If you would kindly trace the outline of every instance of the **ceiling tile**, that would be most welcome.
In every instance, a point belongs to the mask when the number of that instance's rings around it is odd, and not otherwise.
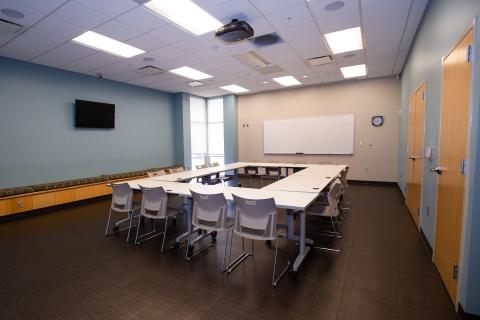
[[[127,41],[125,42],[133,46],[140,48],[145,51],[149,52],[155,49],[157,49],[166,45],[167,45],[167,43],[147,34],[142,34],[138,36]]]
[[[59,7],[65,3],[69,1],[70,0],[40,0],[42,1],[36,0],[11,0],[11,2],[15,2],[24,6],[45,14],[48,14]]]
[[[348,12],[344,14],[339,14],[318,19],[317,22],[321,30],[324,34],[328,33],[347,29],[361,26],[360,17],[359,12]]]
[[[182,41],[190,39],[196,39],[193,34],[192,34],[177,27],[172,24],[167,24],[157,29],[150,31],[149,34],[150,35],[166,43],[171,44]]]
[[[74,42],[68,42],[41,55],[31,61],[35,63],[43,64],[54,67],[60,67],[66,65],[86,56],[96,53],[97,51],[93,49],[73,43]]]
[[[304,3],[304,0],[284,0],[280,1],[276,0],[249,0],[251,4],[255,6],[262,14],[268,14],[273,12],[276,11],[294,6],[299,4]]]
[[[310,13],[310,12],[305,4],[300,4],[292,7],[274,12],[265,16],[268,21],[277,29],[285,29],[301,25],[313,20],[313,18]]]
[[[362,5],[362,12],[364,23],[370,23],[374,21],[389,19],[393,19],[401,17],[406,17],[408,14],[411,0],[391,0],[372,5]]]
[[[236,0],[222,3],[216,6],[209,8],[208,12],[215,17],[221,22],[225,24],[229,22],[233,19],[244,20],[251,20],[259,16],[260,16],[260,12],[247,0]]]
[[[135,29],[117,21],[113,20],[101,25],[92,30],[96,32],[119,41],[125,41],[133,38],[141,34],[141,32]],[[140,48],[144,50],[146,49]]]
[[[98,12],[111,18],[113,18],[139,5],[135,1],[131,0],[76,0],[74,1],[84,6],[94,10]]]
[[[102,52],[98,52],[94,54],[80,59],[61,68],[68,70],[77,72],[88,73],[91,71],[107,65],[118,61],[122,59],[122,58],[106,53]]]
[[[2,19],[16,23],[25,26],[31,26],[45,16],[45,14],[38,11],[22,5],[12,1],[4,0],[0,0],[0,9],[6,8],[16,10],[24,14],[24,17],[16,19],[5,15],[0,11],[0,19]]]
[[[325,19],[331,19],[336,16],[340,15],[344,15],[354,13],[359,13],[359,1],[355,0],[344,0],[344,7],[338,10],[334,11],[326,11],[325,6],[334,1],[332,0],[317,0],[313,1],[308,1],[307,4],[311,10],[312,13],[316,20],[319,21]]]
[[[142,6],[140,6],[129,11],[123,14],[115,19],[126,24],[136,29],[144,32],[148,32],[166,25],[168,23],[157,15],[148,10]]]
[[[54,12],[51,16],[60,19],[70,24],[86,29],[90,29],[105,22],[110,19],[108,17],[93,10],[87,8],[75,2],[69,2]]]

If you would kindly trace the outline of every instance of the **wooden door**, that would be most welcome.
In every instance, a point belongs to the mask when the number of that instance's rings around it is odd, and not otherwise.
[[[407,184],[407,194],[406,203],[412,217],[418,228],[420,221],[421,194],[422,188],[423,162],[424,130],[425,98],[425,82],[409,97],[408,131],[408,151]]]
[[[469,120],[472,68],[468,58],[473,38],[473,30],[470,30],[450,53],[444,58],[442,66],[442,91],[440,133],[438,180],[436,227],[434,261],[443,281],[452,300],[456,303],[457,284],[456,273],[459,257],[462,222],[465,181],[464,170],[464,158],[466,160]]]

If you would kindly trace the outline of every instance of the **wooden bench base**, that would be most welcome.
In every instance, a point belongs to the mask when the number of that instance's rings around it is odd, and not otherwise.
[[[106,181],[84,185],[74,186],[66,188],[55,189],[6,197],[0,199],[0,216],[5,216],[58,205],[108,195],[112,193],[112,189],[108,186]],[[112,180],[116,182],[144,178],[147,176],[139,176],[126,179]]]

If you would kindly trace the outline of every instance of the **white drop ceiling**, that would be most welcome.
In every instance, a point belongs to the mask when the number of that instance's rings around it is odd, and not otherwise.
[[[247,88],[252,93],[283,88],[271,78],[293,75],[304,85],[311,85],[344,81],[339,67],[361,64],[366,64],[368,72],[367,79],[396,75],[401,72],[428,0],[343,0],[345,6],[338,11],[328,12],[323,8],[334,0],[192,0],[225,24],[234,18],[247,21],[255,30],[255,36],[276,32],[285,42],[258,49],[248,42],[227,45],[214,38],[213,32],[196,36],[181,29],[149,11],[132,0],[0,0],[0,9],[8,8],[22,12],[25,17],[18,19],[7,17],[0,10],[0,18],[26,26],[23,31],[13,36],[0,36],[0,56],[8,57],[95,76],[100,73],[108,79],[169,92],[186,92],[206,97],[226,94],[218,87],[234,84]],[[323,34],[359,26],[362,28],[365,50],[335,55],[333,64],[310,66],[306,59],[332,54],[326,44]],[[122,58],[72,43],[71,39],[89,30],[93,31],[140,48],[147,52],[126,60]],[[209,74],[214,78],[204,80],[205,85],[198,87],[189,87],[187,79],[168,72],[151,76],[134,71],[149,64],[165,70],[188,66]],[[265,76],[231,56],[249,51],[254,51],[271,63],[279,65],[285,71]],[[143,62],[146,57],[153,58],[154,62]]]

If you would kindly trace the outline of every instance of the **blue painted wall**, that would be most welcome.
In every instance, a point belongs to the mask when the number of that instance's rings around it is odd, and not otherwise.
[[[173,102],[171,94],[74,73],[0,57],[0,188],[26,185],[128,171],[175,164],[174,131],[175,127]],[[89,129],[74,129],[74,103],[75,99],[80,99],[112,103],[116,105],[116,128],[111,130]]]
[[[401,107],[399,155],[399,186],[405,193],[407,158],[408,100],[409,96],[422,82],[426,80],[425,146],[433,147],[433,160],[424,162],[420,226],[433,248],[435,239],[435,224],[437,180],[436,174],[430,173],[430,168],[438,165],[438,154],[441,93],[441,59],[453,47],[472,24],[474,18],[478,16],[480,8],[480,0],[432,0],[429,5],[415,39],[401,77]],[[467,186],[468,194],[467,198],[461,251],[459,300],[467,312],[475,314],[480,314],[480,243],[480,200],[478,199],[480,194],[479,175],[475,170],[480,164],[477,157],[478,143],[478,124],[480,120],[478,116],[479,102],[477,89],[474,93],[476,98],[473,104],[472,117],[472,132],[469,151],[469,161]],[[478,88],[478,76],[480,72],[478,65],[474,76],[476,83],[473,88]],[[477,51],[476,56],[478,62],[480,57]]]
[[[224,96],[224,141],[225,163],[232,163],[238,161],[238,129],[237,96],[233,95]]]

